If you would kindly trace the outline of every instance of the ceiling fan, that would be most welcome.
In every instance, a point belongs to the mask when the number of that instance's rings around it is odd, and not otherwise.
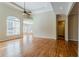
[[[24,8],[23,15],[31,15],[32,12],[30,11],[27,12],[25,6],[26,5],[24,1]]]

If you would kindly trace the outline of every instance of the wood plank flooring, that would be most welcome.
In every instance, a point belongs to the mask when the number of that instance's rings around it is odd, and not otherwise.
[[[78,44],[77,46],[78,43],[77,42],[69,41],[69,42],[59,39],[60,40],[49,39],[39,38],[35,38],[31,35],[24,35],[24,37],[20,39],[13,40],[0,43],[0,56],[3,57],[73,57],[71,56],[75,57],[78,56]]]

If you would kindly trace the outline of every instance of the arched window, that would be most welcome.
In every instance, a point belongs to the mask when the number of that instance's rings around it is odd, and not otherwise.
[[[20,20],[17,18],[13,16],[8,16],[7,21],[7,35],[19,35],[20,33]]]

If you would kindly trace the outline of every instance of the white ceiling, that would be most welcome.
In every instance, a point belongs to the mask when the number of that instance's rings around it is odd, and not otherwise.
[[[52,10],[52,8],[53,8],[56,14],[67,14],[68,10],[70,7],[68,6],[72,5],[73,2],[26,2],[26,9],[31,10],[33,12],[38,11],[38,13],[41,9],[43,11],[48,10]],[[24,2],[13,2],[16,4],[23,8],[24,8]]]
[[[25,3],[26,9],[27,11],[28,9],[32,11],[33,12],[43,10],[51,10],[52,8],[51,4],[49,3],[51,2],[27,2]],[[24,2],[15,2],[15,3],[23,8],[24,8]]]
[[[56,14],[67,14],[69,10],[73,3],[74,2],[53,2],[51,3],[54,10]]]

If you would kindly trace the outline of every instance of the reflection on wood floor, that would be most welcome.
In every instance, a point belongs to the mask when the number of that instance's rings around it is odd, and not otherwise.
[[[63,57],[68,56],[68,57],[71,56],[77,56],[78,55],[78,51],[77,42],[75,42],[71,41],[67,42],[63,40],[57,40],[49,39],[37,38],[33,38],[32,35],[24,35],[23,39],[18,39],[4,42],[0,43],[0,56],[2,57],[6,56],[4,57],[55,57],[56,56],[60,57],[63,56],[61,57],[65,56]]]

